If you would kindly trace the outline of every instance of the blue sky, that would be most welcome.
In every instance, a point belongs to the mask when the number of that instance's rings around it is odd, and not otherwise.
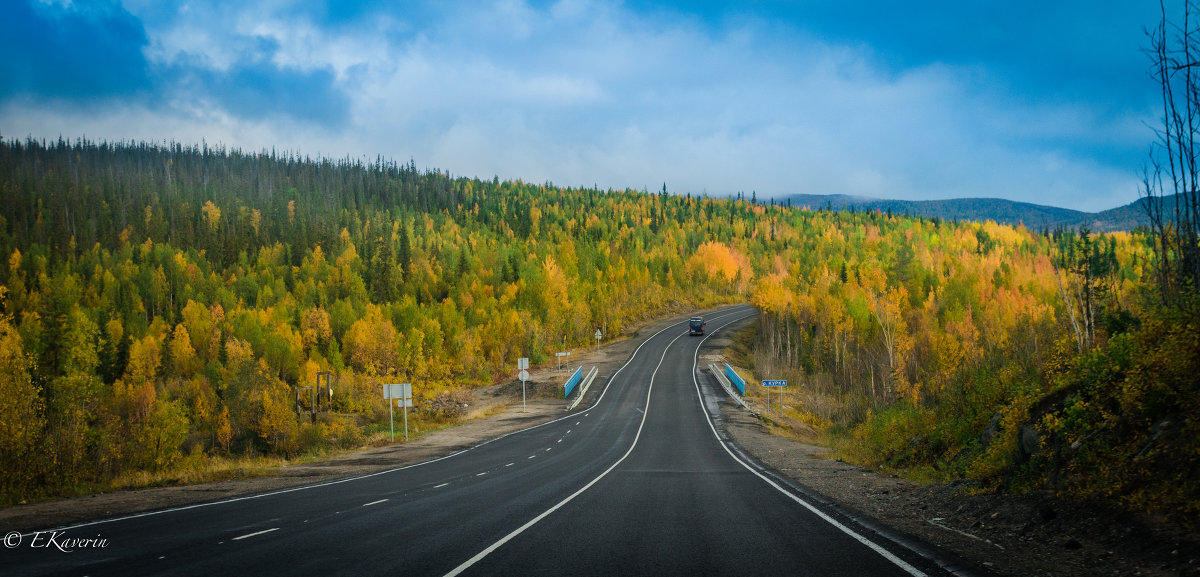
[[[615,2],[502,0],[478,2],[123,1],[9,0],[0,9],[0,135],[6,138],[76,138],[220,143],[249,150],[269,148],[336,157],[388,157],[459,175],[617,188],[630,187],[714,195],[755,191],[760,198],[800,193],[915,199],[995,197],[1097,211],[1132,202],[1138,198],[1138,174],[1152,144],[1157,92],[1147,73],[1144,29],[1158,22],[1158,3],[1117,1],[899,2]]]

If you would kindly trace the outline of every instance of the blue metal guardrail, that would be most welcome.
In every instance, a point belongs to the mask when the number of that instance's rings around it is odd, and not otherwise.
[[[564,398],[569,397],[575,387],[581,382],[583,374],[582,373],[582,367],[580,365],[565,384],[565,389]]]
[[[743,378],[738,375],[726,362],[725,367],[725,374],[736,387],[741,395],[745,397],[745,390],[746,384]]]

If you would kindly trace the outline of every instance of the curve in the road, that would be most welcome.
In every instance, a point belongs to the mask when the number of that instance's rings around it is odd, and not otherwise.
[[[669,342],[665,347],[657,365],[651,375],[644,408],[638,429],[628,450],[614,463],[578,490],[481,551],[446,574],[446,577],[455,577],[471,567],[503,545],[507,543],[585,492],[610,473],[626,460],[636,447],[650,410],[650,399],[653,391],[654,381],[671,345],[685,334],[681,333]],[[641,348],[654,337],[651,337],[642,343],[634,352],[630,359],[621,369],[625,368]],[[656,335],[671,328],[669,326],[659,331]],[[601,396],[607,392],[607,386]]]

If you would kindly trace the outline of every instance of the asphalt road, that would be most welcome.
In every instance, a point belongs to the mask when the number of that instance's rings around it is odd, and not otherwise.
[[[7,575],[350,575],[827,575],[941,575],[938,565],[818,504],[731,448],[713,422],[722,393],[694,364],[703,337],[688,337],[686,319],[647,337],[623,368],[611,375],[601,397],[592,408],[425,463],[334,482],[90,523],[59,530],[5,537],[20,544],[0,550],[0,574]],[[708,316],[709,334],[755,312],[741,305]]]

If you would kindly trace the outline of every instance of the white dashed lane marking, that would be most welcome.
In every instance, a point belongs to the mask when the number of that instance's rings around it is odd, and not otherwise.
[[[275,531],[276,531],[280,528],[277,527],[260,531],[254,533],[248,534],[233,538],[234,541],[248,538],[256,536]]]

